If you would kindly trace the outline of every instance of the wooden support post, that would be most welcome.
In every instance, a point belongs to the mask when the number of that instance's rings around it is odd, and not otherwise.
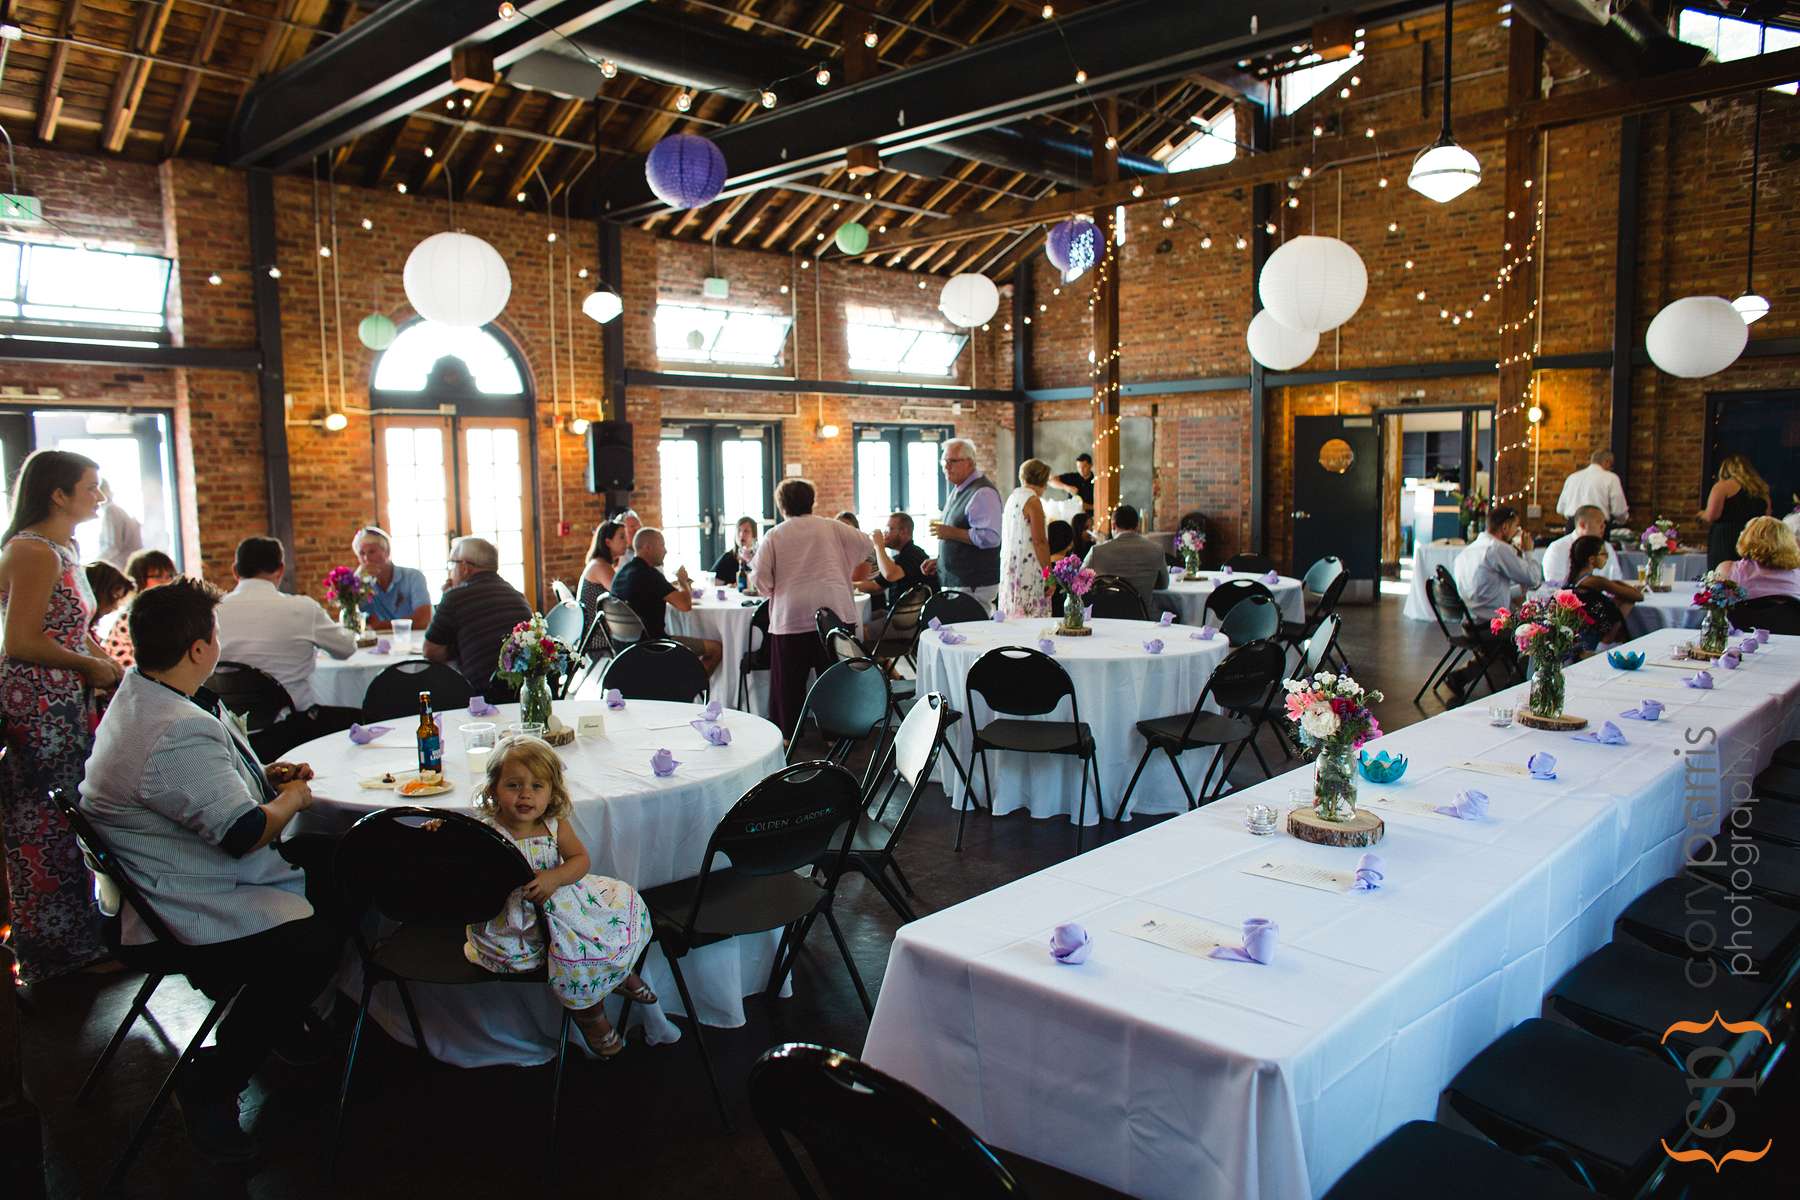
[[[1640,160],[1642,117],[1635,114],[1621,119],[1618,144],[1620,154],[1612,338],[1612,363],[1610,375],[1610,445],[1615,456],[1614,470],[1629,494],[1631,463],[1632,392],[1632,355],[1638,282]]]
[[[1094,431],[1094,529],[1110,529],[1112,509],[1119,503],[1121,459],[1120,435],[1121,395],[1118,276],[1123,263],[1115,252],[1111,227],[1112,211],[1103,209],[1094,213],[1097,229],[1093,293],[1093,394],[1092,411]],[[1117,141],[1107,142],[1117,134],[1117,103],[1110,98],[1099,101],[1093,124],[1093,181],[1100,186],[1118,182]]]
[[[1506,219],[1501,263],[1498,391],[1494,426],[1495,466],[1493,485],[1496,502],[1515,506],[1523,517],[1536,499],[1532,489],[1532,458],[1527,411],[1531,401],[1538,324],[1535,314],[1539,206],[1543,181],[1537,179],[1540,132],[1529,128],[1510,131],[1504,140],[1503,191]],[[1507,94],[1509,106],[1518,108],[1537,98],[1542,38],[1529,23],[1515,20],[1510,27],[1507,66]]]
[[[1035,454],[1033,404],[1025,398],[1028,385],[1033,326],[1025,324],[1023,319],[1035,309],[1032,262],[1021,263],[1014,274],[1011,310],[1012,342],[1012,386],[1016,398],[1013,403],[1015,458],[1014,471]]]
[[[289,452],[286,428],[285,382],[279,284],[268,272],[278,259],[273,175],[265,170],[248,171],[248,220],[251,256],[252,303],[262,364],[257,380],[266,484],[269,533],[284,545],[288,563],[296,562]],[[284,586],[292,588],[292,577],[284,577]]]

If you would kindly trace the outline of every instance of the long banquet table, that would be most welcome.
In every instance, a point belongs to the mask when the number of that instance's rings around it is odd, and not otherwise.
[[[1433,1118],[1441,1088],[1474,1054],[1515,1023],[1538,1013],[1544,993],[1565,970],[1609,939],[1612,919],[1642,890],[1680,870],[1687,833],[1715,831],[1731,782],[1747,780],[1781,741],[1800,732],[1800,637],[1777,637],[1706,692],[1683,686],[1684,669],[1658,665],[1687,634],[1665,630],[1633,642],[1653,664],[1628,674],[1595,657],[1569,669],[1568,711],[1620,725],[1630,745],[1602,746],[1547,732],[1490,726],[1485,703],[1457,709],[1387,736],[1373,746],[1409,754],[1412,766],[1399,785],[1360,784],[1362,802],[1384,814],[1386,882],[1377,892],[1324,891],[1245,873],[1265,860],[1352,870],[1359,852],[1248,834],[1241,819],[1247,802],[1283,803],[1304,774],[1278,778],[901,927],[894,946],[863,1057],[926,1092],[994,1143],[1139,1197],[1291,1199],[1321,1194],[1374,1143],[1407,1120]],[[1279,922],[1279,950],[1268,966],[1193,957],[1116,931],[1159,911],[1238,929],[1252,915]],[[1092,957],[1080,967],[1056,964],[1045,951],[1051,928],[1080,921],[1093,937]],[[1519,764],[1539,749],[1559,759],[1555,782],[1496,776],[1462,764]],[[1412,807],[1445,803],[1467,786],[1489,794],[1489,818],[1465,822]],[[1647,696],[1669,706],[1654,725],[1619,715]]]

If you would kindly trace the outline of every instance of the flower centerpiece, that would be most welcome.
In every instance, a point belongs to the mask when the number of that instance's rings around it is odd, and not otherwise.
[[[1563,588],[1546,600],[1526,600],[1515,610],[1500,608],[1490,624],[1492,634],[1511,637],[1520,652],[1530,657],[1532,675],[1527,714],[1554,724],[1578,728],[1586,723],[1582,718],[1564,718],[1565,688],[1563,665],[1572,655],[1581,631],[1594,622],[1578,594]]]
[[[520,692],[520,722],[550,725],[551,705],[549,678],[552,673],[567,676],[574,658],[571,647],[548,634],[543,616],[535,613],[529,620],[518,623],[501,645],[496,675]]]
[[[1659,585],[1661,565],[1667,556],[1681,551],[1676,524],[1665,518],[1659,517],[1645,528],[1639,538],[1639,547],[1646,554],[1645,577],[1646,586],[1653,590],[1671,590]]]
[[[340,623],[351,632],[361,634],[365,623],[360,604],[375,597],[377,589],[373,577],[359,574],[349,566],[338,566],[331,569],[324,578],[324,590],[327,600],[338,607]]]
[[[1190,576],[1198,573],[1201,569],[1201,555],[1206,543],[1205,533],[1196,529],[1182,529],[1176,538],[1176,550],[1182,557],[1186,571]]]
[[[1092,632],[1085,622],[1083,599],[1093,586],[1098,576],[1094,571],[1083,566],[1080,556],[1071,554],[1059,559],[1044,570],[1044,576],[1058,590],[1065,594],[1064,615],[1056,632],[1072,636],[1086,636]]]
[[[1702,636],[1698,650],[1704,657],[1717,657],[1725,651],[1730,631],[1728,608],[1748,599],[1747,591],[1733,580],[1719,576],[1716,570],[1707,572],[1698,586],[1691,603],[1705,612]]]
[[[1467,536],[1467,540],[1472,542],[1484,528],[1491,501],[1490,497],[1473,488],[1459,498],[1459,508],[1460,518]]]
[[[1285,683],[1285,706],[1288,719],[1295,725],[1301,746],[1317,754],[1313,797],[1314,811],[1320,819],[1338,823],[1349,821],[1356,812],[1356,750],[1383,733],[1370,706],[1383,700],[1382,692],[1364,688],[1347,674],[1320,672],[1308,680],[1290,680]]]

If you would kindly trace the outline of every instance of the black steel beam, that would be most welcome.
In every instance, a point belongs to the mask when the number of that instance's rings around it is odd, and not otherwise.
[[[1610,374],[1610,445],[1615,456],[1614,469],[1624,486],[1629,481],[1631,460],[1632,376],[1631,358],[1637,290],[1640,222],[1640,153],[1642,116],[1632,115],[1621,118],[1619,134],[1619,171]]]
[[[1011,303],[1013,405],[1016,469],[1034,455],[1035,430],[1033,413],[1027,393],[1034,326],[1025,323],[1025,319],[1034,309],[1034,275],[1028,263],[1014,273]]]
[[[263,353],[257,348],[210,348],[161,345],[151,346],[127,346],[75,341],[42,341],[0,338],[0,361],[53,363],[144,368],[191,368],[236,371],[256,371],[263,362]]]
[[[297,562],[295,542],[286,420],[285,383],[279,284],[269,273],[278,256],[273,176],[267,171],[259,170],[248,173],[248,219],[251,255],[252,300],[261,360],[257,380],[270,534],[282,542],[289,563]],[[291,590],[292,573],[283,580]]]
[[[1265,368],[1252,357],[1248,385],[1250,396],[1250,523],[1248,547],[1254,553],[1262,553],[1266,547],[1267,527],[1267,393],[1269,381]],[[1253,187],[1251,210],[1251,318],[1262,309],[1258,285],[1263,266],[1271,252],[1271,238],[1266,229],[1275,209],[1274,184],[1261,184]],[[1271,143],[1270,117],[1267,106],[1249,100],[1239,109],[1250,113],[1249,134],[1252,150],[1267,149]]]
[[[627,387],[665,387],[692,390],[745,391],[784,395],[795,394],[819,394],[949,401],[1013,401],[1018,398],[1011,389],[965,388],[884,382],[793,379],[774,377],[718,375],[703,373],[687,374],[626,368],[624,382]]]
[[[624,337],[625,318],[622,314],[601,327],[603,380],[602,409],[607,420],[623,420],[626,409],[626,375]],[[624,296],[621,230],[616,224],[600,221],[598,229],[599,281]]]
[[[448,71],[452,48],[465,43],[481,43],[492,51],[499,68],[561,40],[551,28],[569,35],[633,6],[641,0],[564,0],[550,5],[524,4],[536,19],[501,20],[495,0],[394,0],[337,37],[251,89],[233,121],[220,153],[221,160],[235,166],[290,167],[360,134],[451,96],[455,90]]]
[[[724,197],[818,173],[841,162],[849,146],[871,142],[885,155],[920,147],[1196,72],[1308,37],[1313,23],[1324,16],[1353,13],[1370,25],[1437,8],[1427,0],[1395,0],[1379,5],[1332,0],[1261,0],[1236,4],[1172,5],[1163,0],[1120,0],[1066,16],[902,70],[876,75],[711,134],[729,165]],[[630,160],[602,179],[599,192],[602,213],[616,220],[635,220],[663,210],[648,189],[640,160]],[[1068,47],[1077,46],[1084,79],[1077,83]]]

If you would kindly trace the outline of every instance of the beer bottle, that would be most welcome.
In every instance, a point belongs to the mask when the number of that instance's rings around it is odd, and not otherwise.
[[[423,691],[419,694],[420,720],[417,729],[417,749],[419,770],[422,776],[425,772],[440,773],[442,769],[442,743],[440,729],[431,708],[431,692]]]

